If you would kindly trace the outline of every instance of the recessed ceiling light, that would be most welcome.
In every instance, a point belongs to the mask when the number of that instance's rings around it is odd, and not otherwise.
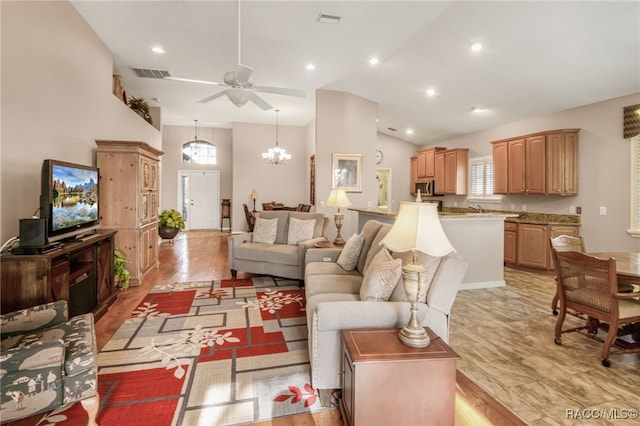
[[[315,70],[315,65],[311,63],[310,63],[305,66],[305,69],[310,70]]]
[[[406,132],[407,134],[412,135],[414,132],[414,130],[412,129],[407,129]]]
[[[483,47],[481,43],[477,42],[474,42],[470,47],[471,50],[475,52],[482,50]]]
[[[322,23],[333,24],[335,24],[334,25],[339,23],[341,19],[341,17],[335,15],[331,15],[320,13],[318,16],[317,21]]]
[[[165,52],[163,48],[159,46],[154,46],[156,47],[152,47],[151,51],[157,54],[161,54],[165,53]]]
[[[373,57],[369,59],[369,64],[372,65],[378,65],[380,61],[379,60],[377,57]]]
[[[427,89],[426,92],[427,96],[431,97],[435,96],[436,92],[435,89],[431,88]]]
[[[483,107],[475,106],[471,108],[471,111],[474,112],[479,112],[484,111],[484,108]]]

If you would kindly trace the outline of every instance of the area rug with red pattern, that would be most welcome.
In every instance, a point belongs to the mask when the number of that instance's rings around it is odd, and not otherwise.
[[[247,279],[225,280],[213,282],[184,282],[154,287],[98,355],[100,407],[97,420],[100,425],[134,424],[157,425],[230,425],[266,420],[278,417],[323,409],[317,391],[310,386],[310,368],[308,355],[304,292],[295,281],[264,276]],[[49,413],[40,425],[86,425],[87,417],[79,403],[68,409]]]

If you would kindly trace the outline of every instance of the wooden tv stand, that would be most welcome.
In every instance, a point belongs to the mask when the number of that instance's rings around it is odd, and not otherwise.
[[[117,294],[114,284],[114,241],[115,231],[99,231],[95,235],[85,239],[66,243],[60,248],[46,253],[30,255],[2,254],[1,258],[0,285],[0,307],[2,314],[63,299],[68,301],[69,317],[83,313],[93,312],[96,320],[103,315],[110,304],[114,301]]]

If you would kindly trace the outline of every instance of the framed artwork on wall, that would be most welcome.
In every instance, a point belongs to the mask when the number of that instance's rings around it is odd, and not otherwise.
[[[362,192],[362,154],[354,154],[332,153],[332,190],[339,187],[345,189],[346,192]]]

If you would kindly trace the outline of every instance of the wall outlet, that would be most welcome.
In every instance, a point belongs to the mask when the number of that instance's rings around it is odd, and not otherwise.
[[[510,208],[511,210],[515,210],[515,204],[513,203],[511,203]]]
[[[458,206],[458,202],[456,201],[454,201],[454,207],[457,207]]]
[[[572,214],[576,214],[576,206],[570,206],[569,209],[569,213]]]
[[[527,211],[527,207],[526,203],[523,203],[522,206],[521,210],[523,211]]]
[[[603,206],[600,206],[599,209],[599,214],[603,216],[605,216],[607,213],[607,208]]]
[[[320,204],[321,207],[324,208],[325,208],[325,201],[321,201]]]
[[[582,210],[581,207],[577,206],[579,207],[576,207],[576,214],[581,214]]]

